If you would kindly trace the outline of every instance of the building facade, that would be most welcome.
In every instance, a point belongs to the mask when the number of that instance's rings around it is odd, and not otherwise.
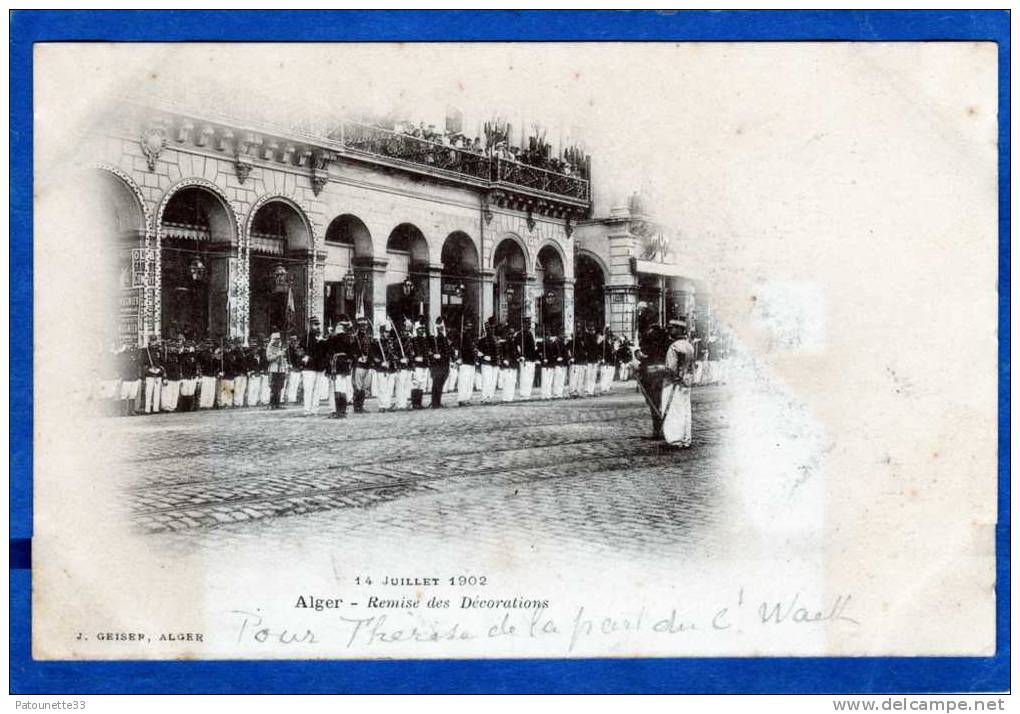
[[[540,331],[572,333],[579,324],[609,325],[622,335],[635,332],[635,304],[655,290],[659,303],[670,289],[658,274],[654,286],[642,275],[642,233],[650,224],[636,203],[596,218],[589,181],[348,121],[313,131],[248,124],[213,115],[126,101],[107,121],[99,123],[89,144],[88,170],[110,215],[120,274],[119,338],[125,342],[144,344],[156,338],[248,339],[278,330],[301,334],[314,315],[328,328],[342,315],[368,317],[375,322],[444,318],[453,326],[470,321],[478,329],[490,316],[512,325],[531,317]]]

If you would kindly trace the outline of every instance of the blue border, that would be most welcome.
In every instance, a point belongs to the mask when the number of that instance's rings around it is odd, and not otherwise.
[[[17,693],[139,693],[532,692],[879,693],[1001,691],[1009,690],[1010,514],[1010,272],[1010,133],[1010,15],[1003,11],[299,11],[15,11],[10,18],[10,149],[11,153],[10,262],[11,379],[10,383],[11,511],[12,565],[10,573],[11,691]],[[930,40],[991,41],[999,44],[999,499],[997,532],[997,652],[993,658],[858,658],[361,661],[190,662],[36,662],[30,653],[30,569],[23,545],[31,537],[32,411],[32,47],[34,42],[87,40],[136,41],[439,41],[560,40],[793,41],[804,40],[909,41]]]

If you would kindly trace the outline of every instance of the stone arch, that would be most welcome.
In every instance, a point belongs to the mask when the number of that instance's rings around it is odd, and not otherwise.
[[[253,203],[245,220],[244,229],[244,236],[250,236],[253,225],[258,212],[268,204],[273,203],[281,203],[292,209],[304,228],[305,236],[298,244],[291,244],[288,237],[288,250],[312,250],[317,243],[315,228],[310,219],[309,209],[292,196],[274,193],[261,196]]]
[[[412,262],[428,264],[430,255],[429,243],[423,231],[413,223],[405,221],[400,223],[390,230],[387,236],[387,250],[396,250],[407,251],[410,255]]]
[[[161,236],[161,225],[164,212],[171,199],[180,191],[193,188],[202,189],[214,195],[219,201],[230,220],[229,227],[224,225],[230,232],[232,237],[231,244],[239,246],[243,245],[243,233],[238,207],[231,203],[224,192],[217,184],[202,178],[193,177],[181,179],[170,186],[164,194],[153,217],[153,230],[158,242]]]
[[[562,248],[555,241],[546,240],[541,243],[536,253],[534,268],[533,269],[537,272],[542,262],[542,256],[550,251],[554,253],[560,264],[560,273],[557,277],[562,279],[567,276],[568,269],[566,255]]]
[[[213,237],[226,237],[227,241],[214,239],[214,243],[226,243],[236,250],[216,257],[214,267],[212,257],[208,255],[202,260],[210,286],[207,298],[206,329],[208,334],[242,338],[247,338],[250,294],[249,283],[249,245],[241,223],[241,212],[236,204],[231,203],[222,189],[213,182],[198,177],[188,177],[175,182],[164,193],[152,218],[154,239],[152,247],[154,292],[156,297],[153,307],[153,333],[160,335],[163,330],[163,304],[168,298],[164,293],[163,277],[164,217],[166,210],[173,198],[183,191],[195,189],[208,194],[221,210],[209,216],[209,229]]]
[[[586,250],[578,250],[574,257],[574,317],[575,325],[581,327],[592,327],[601,329],[606,323],[606,294],[605,289],[609,275],[604,263],[596,254]]]
[[[446,272],[455,272],[476,274],[480,267],[480,258],[477,246],[469,234],[461,230],[455,230],[446,236],[441,247],[440,260]],[[460,262],[456,263],[454,254],[459,248]]]
[[[102,298],[111,300],[107,312],[111,315],[118,314],[118,304],[112,301],[119,298],[119,306],[135,302],[138,308],[133,323],[123,319],[109,323],[110,334],[116,334],[118,340],[126,344],[143,344],[147,335],[152,332],[153,305],[159,297],[151,286],[154,262],[150,247],[153,242],[150,207],[138,185],[128,173],[113,165],[101,162],[82,169],[80,179],[84,190],[92,192],[91,197],[95,202],[88,210],[98,208],[99,214],[89,214],[89,218],[98,217],[96,237],[102,242],[95,247],[102,259],[94,272],[102,285]]]
[[[112,165],[104,163],[99,163],[91,167],[95,170],[110,175],[120,182],[133,196],[142,219],[139,229],[143,236],[143,247],[147,247],[152,237],[152,215],[148,204],[145,199],[141,189],[128,173]]]
[[[363,220],[354,214],[344,213],[333,218],[328,225],[324,237],[324,241],[352,245],[356,257],[368,258],[374,255],[374,246],[372,234]]]
[[[523,254],[526,268],[530,270],[534,264],[534,259],[531,255],[526,243],[518,234],[511,232],[504,232],[497,240],[493,241],[493,247],[490,253],[487,267],[491,269],[496,269],[496,255],[501,245],[507,241],[511,241],[517,245]]]
[[[603,259],[596,253],[586,249],[579,249],[575,251],[575,263],[577,258],[583,257],[591,260],[598,265],[602,272],[602,276],[605,283],[609,282],[610,273],[607,265]]]

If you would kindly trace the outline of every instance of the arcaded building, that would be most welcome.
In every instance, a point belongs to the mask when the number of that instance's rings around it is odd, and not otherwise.
[[[486,153],[457,148],[366,123],[339,121],[313,129],[265,125],[169,106],[127,101],[94,127],[89,158],[90,174],[101,182],[105,208],[114,218],[111,239],[120,263],[119,339],[132,343],[183,336],[189,339],[254,338],[278,329],[300,335],[314,315],[328,328],[342,315],[365,315],[375,323],[443,317],[453,326],[470,321],[477,329],[491,316],[512,325],[531,317],[538,332],[573,332],[577,324],[606,325],[628,336],[636,330],[635,305],[643,299],[661,315],[695,312],[695,286],[674,267],[648,254],[660,233],[636,196],[620,207],[594,205],[590,174],[558,173]]]

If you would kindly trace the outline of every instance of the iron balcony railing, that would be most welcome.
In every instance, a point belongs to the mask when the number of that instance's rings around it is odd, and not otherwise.
[[[411,163],[480,180],[540,191],[577,200],[586,203],[590,201],[589,181],[576,176],[562,174],[518,162],[454,147],[374,126],[346,120],[329,135],[332,140],[339,141],[345,151],[353,152]]]
[[[554,194],[571,197],[585,202],[589,201],[589,181],[576,176],[562,174],[514,161],[495,157],[493,161],[494,167],[494,175],[492,180],[504,183],[538,190]]]

